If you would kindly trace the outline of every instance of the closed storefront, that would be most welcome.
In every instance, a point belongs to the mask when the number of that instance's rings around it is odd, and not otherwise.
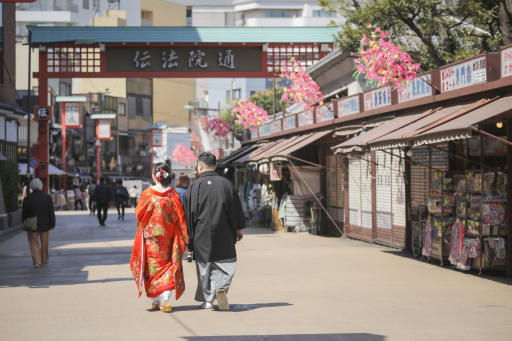
[[[327,196],[328,210],[331,215],[337,222],[342,223],[344,220],[344,196],[342,155],[327,155],[326,159],[327,191],[326,190]]]
[[[349,200],[349,212],[348,221],[349,225],[346,230],[348,236],[360,239],[372,241],[372,229],[373,225],[372,212],[372,183],[370,155],[368,152],[360,156],[352,154],[349,158],[348,178]]]

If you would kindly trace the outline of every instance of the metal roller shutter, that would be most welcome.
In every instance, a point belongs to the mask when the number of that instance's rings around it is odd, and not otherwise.
[[[361,211],[362,215],[361,220],[361,227],[369,229],[372,229],[373,224],[372,213],[373,215],[372,198],[372,180],[371,167],[372,165],[370,161],[371,157],[370,153],[365,153],[361,162]]]
[[[398,149],[394,149],[392,159],[392,213],[393,211],[392,220],[392,225],[405,228],[406,222],[406,206],[405,181],[404,177],[405,175],[404,154],[402,150]]]
[[[349,225],[354,226],[361,227],[361,164],[361,159],[356,156],[349,158],[348,166],[349,186]]]
[[[376,157],[376,206],[376,219],[377,229],[392,229],[391,214],[391,165],[391,156],[383,151],[376,151],[375,155]]]

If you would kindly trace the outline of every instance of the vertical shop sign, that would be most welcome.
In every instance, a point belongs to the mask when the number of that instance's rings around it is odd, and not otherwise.
[[[273,162],[271,163],[270,164],[270,180],[273,181],[281,181],[282,179],[282,177],[281,166],[274,162]]]
[[[508,47],[510,48],[503,49],[501,52],[501,78],[505,77],[512,76],[512,47]]]
[[[364,107],[365,111],[366,111],[386,106],[391,105],[391,90],[389,86],[381,88],[365,93],[364,94]]]
[[[485,82],[487,81],[486,72],[486,56],[475,58],[466,62],[451,66],[441,70],[441,92],[445,92],[466,87]]]
[[[111,134],[111,120],[105,119],[100,119],[98,120],[97,121],[97,139],[100,140],[110,140],[112,139]]]
[[[399,103],[402,103],[421,98],[429,96],[432,96],[431,75],[427,74],[428,75],[423,75],[416,78],[408,82],[406,86],[403,87],[401,92],[398,90],[398,99]]]
[[[78,103],[63,103],[64,115],[65,120],[65,124],[67,128],[79,128],[81,127],[80,122],[80,104]]]
[[[344,99],[337,102],[338,108],[338,116],[341,117],[347,116],[353,114],[359,113],[360,111],[360,107],[359,96],[356,96]]]

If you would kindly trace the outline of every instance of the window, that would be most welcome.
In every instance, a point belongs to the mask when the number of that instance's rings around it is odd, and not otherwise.
[[[230,100],[231,98],[231,92],[232,91],[228,90],[226,92],[226,100]]]
[[[256,91],[255,90],[251,90],[250,93],[250,97],[251,97],[256,94]]]
[[[192,8],[191,6],[187,6],[186,11],[186,25],[188,26],[192,26]]]
[[[326,12],[323,10],[313,10],[312,15],[314,17],[336,17],[337,15],[338,14],[334,11],[330,11]]]
[[[89,9],[89,0],[83,0],[83,6],[82,4],[83,9]]]
[[[294,12],[290,10],[265,10],[264,15],[266,16],[264,17],[277,18],[290,18],[294,16]]]
[[[233,89],[232,92],[232,100],[239,99],[241,98],[241,89]]]
[[[152,99],[147,97],[143,97],[142,100],[142,109],[143,115],[145,119],[151,119],[152,115]]]
[[[134,96],[129,96],[127,97],[128,109],[128,114],[129,118],[135,118],[137,115],[137,104],[136,97]]]
[[[125,116],[126,114],[126,104],[124,103],[118,103],[118,114],[121,116]]]
[[[93,0],[93,9],[96,11],[100,11],[100,0]]]

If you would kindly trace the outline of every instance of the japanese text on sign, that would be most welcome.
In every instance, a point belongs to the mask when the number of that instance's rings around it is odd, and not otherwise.
[[[512,75],[512,47],[505,49],[501,51],[501,77],[507,77]]]
[[[356,97],[352,97],[338,101],[338,116],[340,117],[347,116],[353,114],[359,113],[360,111],[360,107],[359,96],[354,96]]]
[[[441,92],[449,91],[477,84],[486,82],[486,57],[484,56],[459,64],[441,70]]]
[[[364,106],[365,110],[369,110],[391,105],[391,91],[389,86],[381,88],[365,93],[364,94]]]
[[[407,85],[402,88],[402,92],[398,91],[398,99],[399,103],[401,103],[428,96],[432,95],[431,79],[431,75],[429,73],[428,75],[424,75],[416,78],[408,82]]]
[[[97,133],[97,138],[100,140],[107,140],[111,139],[111,124],[110,120],[98,120]]]
[[[334,119],[334,107],[333,103],[329,103],[324,105],[323,105],[316,108],[316,117],[317,123],[325,121]]]
[[[259,127],[259,135],[262,136],[267,136],[271,134],[271,129],[269,124],[262,125],[264,126]]]
[[[281,120],[276,120],[271,123],[271,133],[273,134],[281,132],[281,128],[282,128],[281,124]]]
[[[290,116],[285,118],[284,123],[284,130],[287,130],[296,128],[296,119],[295,114],[294,116]]]
[[[71,128],[80,126],[80,112],[79,103],[65,103],[64,107],[65,113],[65,123],[67,127]]]
[[[162,146],[162,130],[158,129],[152,129],[151,134],[152,132],[152,147],[157,147]]]
[[[107,72],[127,72],[131,71],[140,72],[195,72],[202,71],[225,72],[261,72],[261,59],[262,47],[247,46],[249,47],[172,47],[168,48],[162,47],[108,47],[106,50],[106,66]]]
[[[305,126],[306,125],[310,125],[314,123],[313,121],[314,121],[313,111],[311,110],[310,110],[297,114],[299,115],[298,117],[299,127]]]

